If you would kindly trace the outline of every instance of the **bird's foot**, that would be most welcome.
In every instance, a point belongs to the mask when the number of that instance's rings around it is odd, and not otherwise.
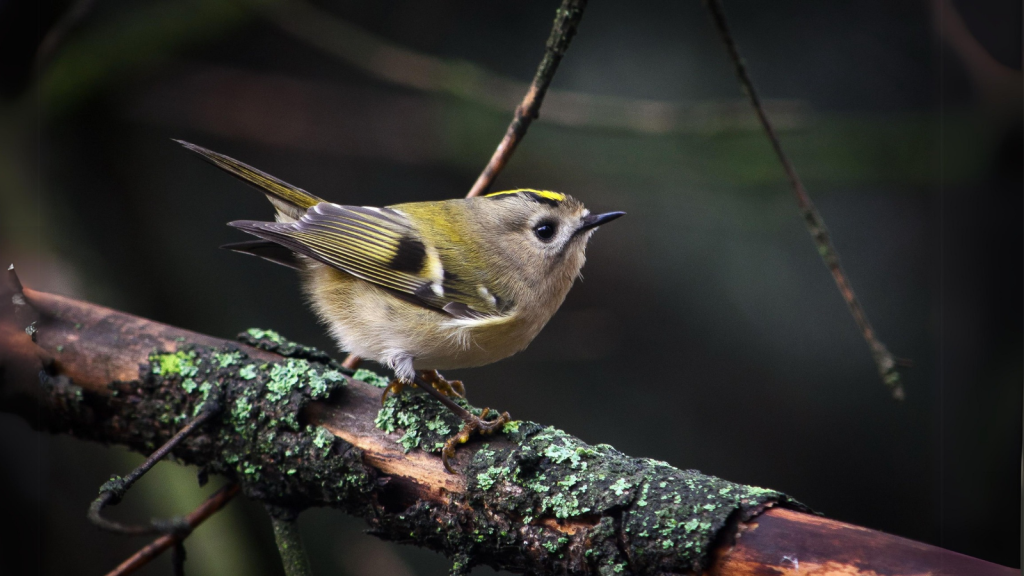
[[[415,386],[415,384],[403,381],[402,379],[397,378],[392,380],[384,390],[381,397],[381,405],[383,406],[389,396],[400,394],[407,384]]]
[[[465,398],[465,388],[463,382],[458,380],[447,381],[437,370],[424,370],[420,372],[420,378],[431,385],[437,390],[441,392],[450,398]]]
[[[450,473],[455,473],[448,461],[454,456],[457,445],[466,443],[474,433],[482,435],[488,435],[500,430],[510,419],[508,412],[504,412],[495,420],[484,420],[490,411],[490,408],[484,408],[480,416],[470,415],[464,418],[465,423],[460,432],[446,441],[441,454],[444,467]]]
[[[420,372],[420,379],[449,398],[465,398],[465,388],[463,383],[458,380],[448,381],[435,370],[425,370]],[[417,382],[410,382],[396,377],[384,390],[381,399],[382,406],[389,396],[396,395],[402,392],[406,386],[418,387]]]

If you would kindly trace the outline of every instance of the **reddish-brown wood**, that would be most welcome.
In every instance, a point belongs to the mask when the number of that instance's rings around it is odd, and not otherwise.
[[[711,572],[712,576],[921,576],[926,575],[1009,576],[1019,574],[1016,570],[919,542],[873,530],[791,510],[774,508],[739,526],[733,544],[722,546]]]

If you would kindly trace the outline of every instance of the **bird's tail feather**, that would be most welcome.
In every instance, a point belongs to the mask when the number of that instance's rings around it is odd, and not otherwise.
[[[199,155],[205,160],[264,192],[277,211],[279,221],[293,221],[298,219],[310,208],[324,201],[323,200],[299,188],[286,183],[270,175],[227,156],[181,140],[174,140],[187,149]]]
[[[222,245],[221,248],[230,250],[259,257],[265,260],[299,270],[303,269],[302,261],[302,257],[285,247],[270,241],[264,240],[253,240],[233,243]]]

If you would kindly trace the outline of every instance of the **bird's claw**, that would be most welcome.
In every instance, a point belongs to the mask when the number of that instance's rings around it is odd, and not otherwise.
[[[465,421],[464,425],[460,432],[446,441],[441,453],[443,465],[449,473],[456,474],[449,462],[450,458],[454,457],[456,446],[467,442],[473,434],[488,435],[500,430],[510,419],[508,412],[502,413],[497,419],[489,421],[483,419],[490,413],[490,408],[484,408],[479,417],[473,416]]]
[[[381,397],[381,405],[383,406],[389,396],[401,393],[404,388],[408,383],[400,379],[392,380],[384,390]]]
[[[450,398],[465,398],[465,389],[464,384],[458,380],[447,381],[437,370],[425,370],[420,372],[420,377],[426,382],[430,384],[437,390],[443,393]]]

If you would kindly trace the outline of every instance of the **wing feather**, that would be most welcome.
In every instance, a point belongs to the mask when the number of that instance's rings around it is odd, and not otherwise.
[[[429,250],[410,220],[403,213],[387,208],[345,206],[323,202],[312,207],[295,222],[236,221],[229,224],[246,232],[369,282],[399,293],[404,298],[460,319],[483,319],[500,315],[492,300],[467,293],[444,276],[445,267],[436,251]]]

